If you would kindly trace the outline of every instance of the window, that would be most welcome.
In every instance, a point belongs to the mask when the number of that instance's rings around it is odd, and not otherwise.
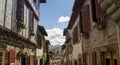
[[[95,1],[93,0],[91,0],[92,10],[92,12],[93,16],[92,14],[93,21],[97,22],[96,13],[95,5]]]
[[[73,44],[75,44],[78,40],[78,27],[77,25],[74,29],[73,34]]]
[[[118,63],[117,59],[114,59],[114,65],[118,65]]]
[[[17,0],[17,4],[16,15],[16,19],[20,21],[23,21],[24,19],[24,0]]]
[[[29,32],[30,36],[34,36],[34,15],[32,11],[30,9],[29,14]]]
[[[102,18],[103,20],[106,15],[106,12],[101,9],[99,3],[98,5],[98,0],[91,0],[92,9],[92,13],[93,19],[96,23],[100,21],[97,21],[101,19]]]
[[[42,36],[39,30],[38,29],[37,35],[37,39],[38,45],[41,49],[43,45],[43,43],[42,45],[43,40]]]
[[[34,30],[34,21],[33,12],[31,10],[29,13],[29,17],[30,27],[30,31],[33,32]]]
[[[106,65],[110,65],[110,59],[106,59]]]

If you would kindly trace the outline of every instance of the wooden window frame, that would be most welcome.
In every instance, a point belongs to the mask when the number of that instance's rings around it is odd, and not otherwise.
[[[83,7],[82,6],[81,12],[82,22],[81,20],[82,30],[81,28],[82,32],[82,33],[88,34],[91,30],[91,26],[90,17],[90,8],[89,4],[87,5]]]
[[[106,11],[103,11],[100,6],[98,2],[98,0],[91,0],[91,4],[92,8],[91,6],[92,10],[92,17],[94,22],[96,23],[100,22],[104,20],[106,16]]]
[[[76,44],[78,40],[78,27],[77,25],[74,29],[73,34],[73,44]]]

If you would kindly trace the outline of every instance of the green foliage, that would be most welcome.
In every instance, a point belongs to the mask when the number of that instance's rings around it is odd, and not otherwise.
[[[22,29],[25,29],[25,25],[23,21],[17,21],[17,26]]]

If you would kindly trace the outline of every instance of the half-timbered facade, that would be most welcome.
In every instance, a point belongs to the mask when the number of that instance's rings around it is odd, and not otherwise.
[[[0,18],[0,39],[1,37],[0,42],[0,65],[36,65],[36,54],[35,54],[37,42],[36,39],[37,39],[36,35],[37,37],[37,27],[39,19],[39,3],[47,2],[44,0],[0,0],[0,15],[1,13]]]

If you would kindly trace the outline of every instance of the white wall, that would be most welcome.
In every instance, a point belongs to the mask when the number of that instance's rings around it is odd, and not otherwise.
[[[79,41],[77,43],[73,44],[73,50],[72,55],[73,59],[78,59],[78,55],[81,54],[82,54],[82,41],[80,37],[80,29],[78,27],[78,31],[79,35],[78,33]],[[79,26],[80,18],[79,16],[78,16],[75,22],[71,31],[72,32],[73,32],[75,27],[78,26]],[[72,36],[72,33],[71,34]]]
[[[11,30],[12,28],[13,32],[16,28],[17,30],[15,18],[16,18],[16,13],[15,9],[16,7],[13,8],[13,4],[15,7],[16,3],[17,0],[4,0],[0,0],[0,25],[3,26],[4,20],[5,5],[5,3],[7,1],[6,11],[6,15],[5,18],[6,16],[5,21],[5,27]],[[25,4],[24,6],[24,23],[26,28],[21,30],[22,31],[18,33],[26,38],[28,38],[29,28],[29,10],[26,6]],[[34,31],[35,35],[31,37],[31,41],[35,43],[36,43],[36,37],[35,37],[37,32],[37,28],[38,22],[35,18],[34,21]],[[30,2],[37,15],[40,15],[38,14],[39,10],[40,9],[36,9],[34,5],[32,0],[30,0]],[[36,0],[36,3],[41,4],[37,1],[39,0]]]
[[[5,27],[9,29],[11,29],[11,23],[12,19],[11,21],[12,17],[12,8],[13,0],[7,0],[7,3],[6,14]]]
[[[4,15],[5,5],[5,1],[7,0],[0,0],[0,25],[3,26],[4,19]]]

